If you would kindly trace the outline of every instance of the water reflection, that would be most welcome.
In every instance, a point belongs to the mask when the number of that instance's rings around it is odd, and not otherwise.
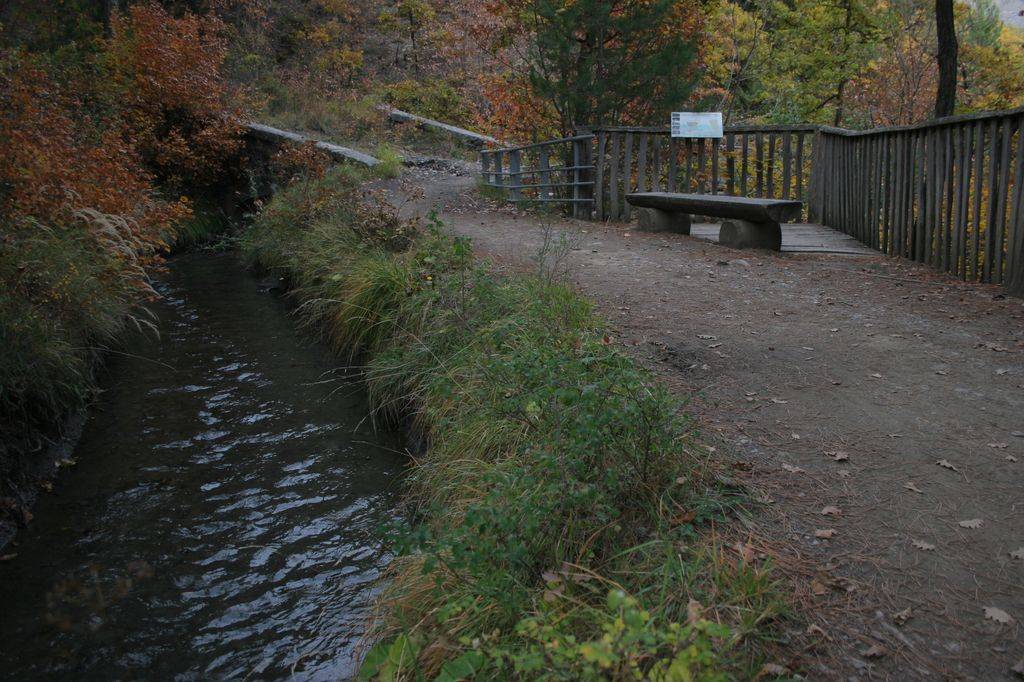
[[[16,547],[17,557],[0,565],[0,670],[11,679],[40,678],[63,672],[82,678],[205,679],[215,677],[338,679],[352,674],[352,656],[379,573],[389,558],[379,550],[379,526],[394,515],[403,458],[397,438],[375,435],[364,421],[366,406],[356,385],[338,376],[336,359],[298,334],[279,301],[258,292],[256,284],[228,255],[194,254],[177,259],[161,290],[166,299],[158,305],[162,337],[133,343],[128,356],[113,359],[103,380],[109,387],[94,410],[75,457],[80,463],[58,480],[56,491],[37,506],[35,522]]]

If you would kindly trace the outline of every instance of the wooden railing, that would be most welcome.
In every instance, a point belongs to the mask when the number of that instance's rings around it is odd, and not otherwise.
[[[929,264],[965,280],[1006,284],[1018,291],[1024,287],[1024,109],[990,114],[949,118],[934,123],[861,132],[824,128],[820,132],[818,168],[822,197],[822,222],[845,232],[883,252]]]
[[[1024,292],[1024,107],[1016,110],[949,118],[913,126],[854,131],[811,125],[726,127],[723,139],[670,138],[668,128],[606,127],[565,139],[481,153],[486,185],[506,188],[512,200],[559,201],[571,204],[573,216],[603,220],[630,220],[632,211],[624,196],[630,191],[674,191],[803,200],[806,220],[838,229],[883,252],[929,264],[968,281],[999,283]]]
[[[633,191],[671,191],[807,200],[810,191],[813,145],[818,126],[800,126],[737,126],[726,128],[723,139],[671,138],[668,128],[601,128],[594,131],[596,148],[595,215],[597,219],[628,220],[632,213],[624,195]]]
[[[508,200],[516,202],[559,203],[568,204],[573,217],[590,218],[592,213],[593,191],[592,135],[585,134],[522,146],[481,151],[482,184],[502,192]]]

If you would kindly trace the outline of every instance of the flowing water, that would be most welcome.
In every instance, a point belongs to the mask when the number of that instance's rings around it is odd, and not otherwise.
[[[372,430],[359,384],[345,378],[336,357],[298,332],[282,301],[261,289],[230,254],[196,254],[177,257],[159,287],[164,299],[154,305],[161,337],[139,338],[109,361],[101,382],[107,387],[94,407],[71,464],[35,508],[36,519],[7,552],[17,555],[0,563],[0,677],[18,680],[61,677],[72,679],[343,679],[353,675],[353,659],[379,576],[389,557],[380,549],[381,527],[395,517],[402,466],[401,440]]]

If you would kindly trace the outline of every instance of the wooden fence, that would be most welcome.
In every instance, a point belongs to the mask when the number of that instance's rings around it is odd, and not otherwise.
[[[572,206],[573,216],[601,220],[630,220],[632,211],[624,196],[630,191],[672,191],[803,200],[806,220],[838,229],[887,254],[930,264],[965,280],[1007,284],[1012,290],[1024,290],[1024,108],[1009,111],[949,118],[927,124],[862,131],[854,131],[811,125],[726,127],[723,139],[670,138],[668,128],[605,127],[560,140],[481,153],[485,185],[504,188],[512,201],[563,201]]]
[[[950,118],[929,124],[858,132],[821,128],[819,142],[821,154],[816,170],[822,190],[822,222],[851,235],[882,252],[929,264],[965,280],[1006,284],[1019,291],[1024,285],[1024,108],[1012,111]]]
[[[594,131],[594,144],[596,148],[595,215],[596,219],[629,220],[632,212],[624,196],[631,191],[660,191],[717,194],[806,200],[810,192],[813,144],[818,126],[798,126],[739,126],[726,128],[723,139],[671,138],[667,128],[601,128]]]

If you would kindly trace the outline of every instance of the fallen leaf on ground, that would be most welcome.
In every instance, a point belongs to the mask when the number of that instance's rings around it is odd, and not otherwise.
[[[907,608],[892,615],[894,619],[897,623],[902,624],[908,621],[912,616],[912,607],[907,607]]]
[[[816,538],[829,539],[835,536],[838,532],[833,529],[817,529],[814,531],[814,535]]]
[[[1021,548],[1009,553],[1011,558],[1017,559],[1024,560],[1024,547]]]
[[[732,547],[737,551],[744,561],[749,562],[756,558],[756,552],[744,543],[738,542]]]
[[[883,378],[883,375],[879,373],[873,373],[869,376],[872,378],[880,379]]]
[[[771,401],[776,404],[787,404],[788,400],[781,399],[777,398],[772,398]]]
[[[997,442],[991,442],[993,443],[988,443],[988,447],[996,449],[1005,449],[1008,447],[1008,443]]]
[[[781,665],[773,663],[765,663],[762,668],[758,676],[758,677],[769,676],[785,676],[790,674],[789,669]]]
[[[689,624],[693,624],[700,620],[703,612],[703,606],[697,601],[691,598],[688,603],[687,608],[687,620]]]
[[[957,467],[946,459],[941,459],[936,462],[936,464],[944,468],[949,469],[953,471],[959,471]]]
[[[935,372],[935,374],[944,376],[948,375],[948,372],[944,370],[939,370]]]
[[[821,582],[816,579],[812,581],[811,586],[811,590],[814,595],[820,596],[825,595],[828,591],[826,586]]]
[[[904,484],[904,488],[911,491],[921,494],[923,494],[924,491],[920,489],[912,482],[908,482]]]
[[[802,439],[800,435],[796,433],[792,433],[791,435],[793,439],[798,440]]]
[[[717,340],[717,337],[713,335],[702,334],[698,334],[698,338],[702,340],[713,340],[711,341]]]
[[[887,652],[885,648],[880,645],[873,645],[866,650],[862,652],[862,656],[866,658],[878,658],[884,656]]]
[[[935,550],[936,546],[927,542],[920,540],[913,540],[912,543],[914,547],[924,551],[931,551]]]
[[[844,451],[826,451],[825,455],[829,457],[835,461],[847,461],[849,457],[848,453]]]
[[[674,526],[678,526],[692,522],[696,517],[696,511],[690,511],[678,514],[672,517],[670,521]]]
[[[1001,624],[1011,624],[1015,621],[1007,612],[997,607],[988,606],[984,608],[984,617]]]
[[[841,509],[836,506],[830,506],[825,506],[821,511],[821,515],[839,515],[842,513]]]
[[[975,529],[982,527],[983,523],[983,519],[977,518],[973,519],[963,520],[958,523],[958,525],[964,528]]]
[[[810,624],[806,630],[806,634],[811,635],[815,634],[820,635],[823,637],[828,638],[827,634],[821,627],[816,624]]]
[[[1007,455],[1006,454],[1005,459],[1010,462],[1016,462],[1018,461],[1017,457],[1016,457],[1012,455]]]
[[[788,472],[793,473],[804,473],[805,470],[797,466],[792,465],[783,463],[782,468]]]

